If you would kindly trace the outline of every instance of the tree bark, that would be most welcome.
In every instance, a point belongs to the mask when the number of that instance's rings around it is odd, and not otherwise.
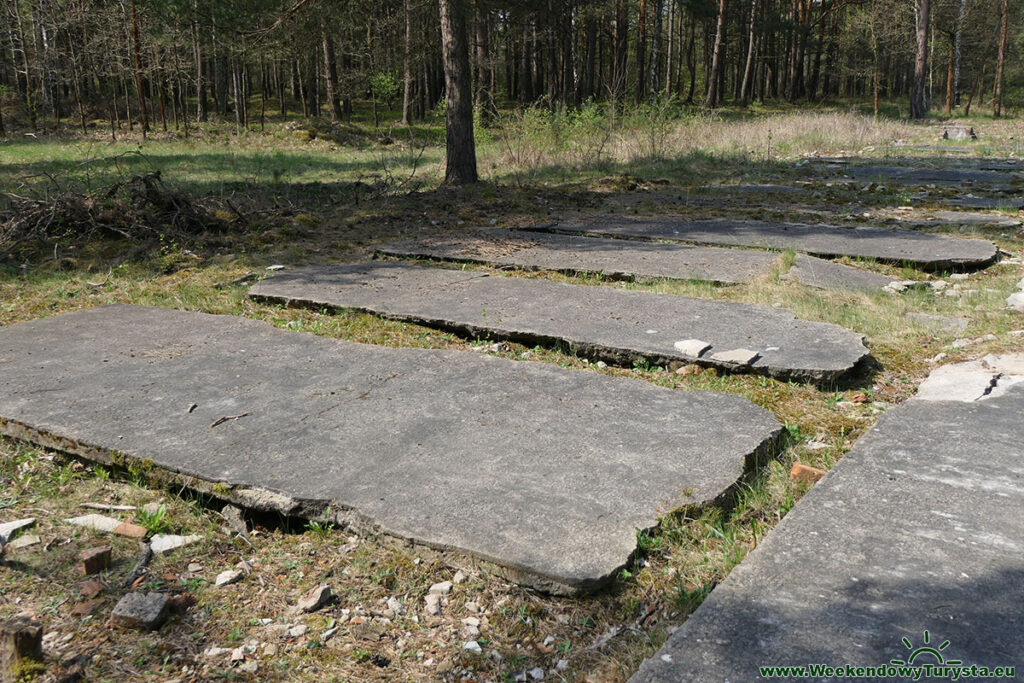
[[[649,88],[649,92],[652,98],[656,96],[660,89],[660,73],[663,33],[663,20],[662,13],[663,9],[662,0],[653,0],[652,8],[654,17],[653,26],[652,47],[649,72],[650,76]]]
[[[328,104],[332,121],[336,122],[342,120],[342,113],[339,96],[338,85],[338,75],[334,44],[327,27],[325,20],[321,20],[321,37]]]
[[[720,0],[715,38],[712,55],[711,68],[708,75],[708,84],[705,101],[705,106],[710,107],[716,107],[719,101],[718,84],[720,68],[720,55],[724,30],[724,24],[726,5],[726,0]]]
[[[132,32],[133,38],[134,60],[136,83],[140,109],[140,114],[142,133],[143,138],[145,141],[149,127],[141,67],[141,58],[140,39],[135,2],[134,0],[131,5]]]
[[[910,115],[912,119],[924,119],[927,114],[926,88],[928,35],[930,15],[930,0],[919,0],[919,4],[916,29],[917,49],[910,104]]]
[[[411,0],[404,0],[404,24],[403,79],[403,96],[402,125],[409,126],[412,119],[412,95],[414,86],[412,68],[412,17]]]
[[[637,66],[637,81],[635,93],[635,101],[638,105],[644,98],[646,90],[646,75],[645,64],[647,45],[647,9],[646,0],[639,0],[639,4],[637,24],[636,58]]]
[[[758,0],[751,0],[748,46],[743,78],[740,93],[741,106],[746,107],[748,103],[748,98],[752,68],[754,57],[756,33],[756,26],[755,24],[757,5]]]
[[[445,183],[451,185],[462,185],[478,182],[473,123],[472,76],[470,66],[468,35],[469,13],[468,0],[439,0],[441,35],[446,91],[446,164]]]
[[[997,60],[997,65],[995,81],[995,87],[994,106],[993,113],[995,117],[1000,117],[1002,113],[1004,72],[1005,57],[1007,44],[1009,4],[1009,0],[1003,0],[1000,33],[1000,42]]]
[[[961,52],[963,23],[965,19],[967,6],[967,0],[961,0],[957,22],[954,43],[954,80],[953,84],[954,96],[954,101],[953,106],[959,106],[961,97],[960,88]]]

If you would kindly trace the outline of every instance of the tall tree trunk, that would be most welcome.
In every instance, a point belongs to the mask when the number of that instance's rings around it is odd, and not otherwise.
[[[478,0],[475,4],[476,34],[476,65],[477,69],[476,86],[476,103],[479,109],[481,120],[485,124],[490,122],[496,112],[493,91],[493,72],[490,48],[490,15]]]
[[[143,139],[145,140],[149,128],[141,65],[141,56],[140,39],[135,2],[131,1],[131,8],[132,30],[133,40],[134,60],[136,83],[140,109],[141,126]]]
[[[645,65],[647,46],[647,7],[646,0],[639,0],[639,4],[637,24],[636,58],[637,68],[637,80],[635,92],[635,101],[638,105],[644,98],[646,90],[646,72]]]
[[[748,96],[755,50],[756,34],[756,27],[755,23],[757,6],[758,0],[751,0],[751,6],[749,18],[749,31],[748,46],[742,83],[740,91],[740,101],[742,107],[746,107],[748,103]]]
[[[628,52],[628,36],[629,30],[628,5],[626,0],[615,0],[615,20],[613,40],[613,54],[611,96],[616,108],[620,105],[626,91]]]
[[[478,181],[473,124],[472,77],[470,66],[468,35],[469,13],[468,0],[439,0],[442,50],[444,65],[446,97],[446,163],[445,184],[460,185],[474,183]]]
[[[963,24],[966,16],[967,4],[967,0],[961,0],[959,12],[955,31],[954,46],[954,81],[953,85],[954,95],[954,101],[953,106],[959,106],[961,98],[960,87],[961,54],[962,36]]]
[[[403,92],[402,125],[409,126],[412,119],[412,98],[414,85],[412,67],[412,17],[411,0],[404,0],[403,6],[404,20],[403,65]]]
[[[951,114],[953,105],[953,92],[955,47],[952,40],[949,47],[946,92],[945,112],[947,116]]]
[[[652,47],[649,72],[650,77],[649,86],[649,91],[652,98],[656,96],[660,89],[661,82],[660,75],[661,59],[663,40],[663,19],[662,15],[663,7],[662,0],[653,0],[652,8],[654,19],[652,29],[653,33]]]
[[[926,87],[928,47],[928,36],[930,16],[930,0],[919,0],[916,31],[917,48],[910,104],[910,114],[912,119],[924,119],[927,114]]]
[[[591,8],[586,10],[585,28],[586,44],[585,49],[584,82],[582,95],[582,99],[586,100],[594,97],[595,79],[595,72],[597,45],[597,21],[593,14]]]
[[[997,64],[995,82],[994,108],[993,113],[996,118],[1002,116],[1003,92],[1004,69],[1008,29],[1009,0],[1003,0],[1002,9],[1000,35],[1000,41],[997,59]]]
[[[336,61],[334,44],[327,27],[326,20],[321,19],[321,37],[328,105],[332,121],[336,122],[342,120],[342,112],[339,98],[337,65]]]
[[[726,0],[720,0],[715,38],[713,48],[711,63],[711,68],[708,75],[708,84],[705,101],[705,106],[710,107],[718,106],[719,98],[718,84],[720,68],[720,57],[724,28],[726,4]]]
[[[197,104],[197,120],[205,122],[208,118],[208,107],[206,85],[206,81],[204,77],[203,60],[203,55],[199,38],[197,21],[194,16],[192,23],[192,33],[196,80]],[[194,0],[193,7],[193,12],[198,14],[198,0]]]

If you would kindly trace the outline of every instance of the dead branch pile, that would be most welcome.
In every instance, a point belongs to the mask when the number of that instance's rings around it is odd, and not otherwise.
[[[135,176],[96,192],[84,193],[65,191],[41,198],[21,196],[11,193],[0,193],[0,249],[8,250],[20,243],[51,240],[78,242],[98,238],[123,237],[135,242],[143,242],[160,236],[186,238],[206,232],[218,232],[226,229],[226,223],[194,203],[185,193],[169,189],[161,180],[160,171]]]

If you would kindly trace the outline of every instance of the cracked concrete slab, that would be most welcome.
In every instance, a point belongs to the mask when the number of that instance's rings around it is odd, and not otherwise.
[[[656,655],[644,662],[631,683],[664,683],[761,680],[759,666],[823,664],[836,667],[888,665],[892,660],[907,661],[929,636],[933,645],[949,641],[941,656],[969,665],[1024,667],[1024,492],[1024,384],[1016,384],[1000,396],[973,402],[910,400],[890,410],[713,591]],[[936,664],[936,658],[926,653],[916,664]],[[823,673],[809,680],[835,680]],[[911,675],[892,676],[907,681]]]
[[[851,227],[730,219],[686,220],[680,217],[642,217],[632,218],[602,215],[594,215],[526,229],[539,231],[633,240],[662,241],[749,247],[764,249],[787,249],[823,257],[850,256],[900,264],[908,263],[927,270],[946,269],[957,270],[982,268],[998,259],[998,246],[985,240],[948,237],[905,230],[870,227]]]
[[[510,340],[532,345],[566,345],[578,355],[624,365],[643,359],[659,364],[692,359],[675,346],[680,340],[701,339],[712,347],[700,357],[699,363],[735,371],[755,372],[783,378],[816,381],[835,380],[854,370],[868,355],[862,336],[831,324],[798,320],[789,310],[600,286],[571,285],[544,280],[489,276],[485,273],[426,268],[406,264],[378,262],[329,267],[306,267],[291,269],[251,286],[250,297],[287,303],[354,309],[481,338]],[[751,363],[734,361],[731,356],[714,358],[715,354],[740,348],[756,351],[760,356]]]
[[[744,283],[768,273],[778,264],[778,255],[755,251],[671,244],[631,243],[626,245],[620,240],[498,229],[480,229],[461,232],[453,235],[420,239],[381,247],[377,252],[391,256],[428,258],[458,262],[467,262],[531,270],[546,270],[570,273],[596,273],[611,279],[665,278],[708,281],[727,284]]]
[[[553,592],[572,593],[599,588],[630,560],[636,549],[636,530],[654,527],[659,516],[679,506],[711,502],[737,481],[749,460],[779,437],[782,428],[770,413],[735,395],[669,390],[641,381],[452,351],[382,348],[282,330],[243,318],[119,305],[90,309],[0,328],[0,432],[105,463],[135,464],[148,473],[247,506],[336,523],[360,531],[374,531],[442,549],[453,549],[492,562],[517,581]]]

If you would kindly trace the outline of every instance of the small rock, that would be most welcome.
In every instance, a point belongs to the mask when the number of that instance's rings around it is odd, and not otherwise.
[[[549,647],[554,643],[556,639],[553,636],[549,635],[543,640],[543,645],[547,647]]]
[[[559,659],[555,666],[556,670],[560,671],[564,671],[568,669],[569,664],[568,660],[564,659]]]
[[[27,547],[38,544],[43,540],[38,535],[30,534],[26,534],[18,537],[7,545],[12,549],[18,549]]]
[[[472,613],[480,613],[480,608],[477,602],[467,602],[464,606],[466,610]]]
[[[0,544],[8,544],[20,530],[34,526],[36,522],[36,518],[26,518],[0,524]]]
[[[231,651],[230,657],[230,661],[234,662],[245,661],[245,651],[243,647],[238,647]]]
[[[487,349],[491,353],[505,353],[509,351],[509,348],[507,344],[499,342],[492,345]]]
[[[968,346],[973,342],[971,340],[963,338],[959,338],[954,340],[951,344],[953,349],[959,349]]]
[[[289,627],[286,632],[287,637],[292,638],[298,638],[304,636],[308,630],[308,626],[302,624]]]
[[[466,576],[461,570],[457,571],[452,580],[453,584],[458,585],[462,583],[466,580]]]
[[[79,592],[82,597],[88,599],[94,598],[104,590],[103,584],[98,581],[91,580],[83,583],[79,588]]]
[[[204,568],[201,564],[197,563],[189,563],[187,566],[187,571],[191,573],[197,573],[202,572]]]
[[[277,271],[282,270],[286,267],[283,265],[271,265],[267,267],[266,266],[266,270],[271,271]]]
[[[429,594],[434,594],[442,596],[447,595],[451,592],[453,585],[452,581],[444,581],[432,585],[429,590]]]
[[[529,674],[532,679],[538,681],[543,680],[545,675],[543,669],[539,667],[535,667],[529,671]]]
[[[829,444],[825,442],[816,440],[806,442],[805,447],[809,450],[814,451],[821,450],[829,448]]]
[[[608,367],[607,363],[603,361],[599,361],[595,364],[599,369],[604,369]]]
[[[340,627],[335,627],[325,630],[321,637],[321,641],[325,642],[329,641],[332,637],[338,633]]]
[[[164,594],[153,592],[145,593],[138,592],[127,594],[120,600],[111,613],[112,622],[122,626],[142,630],[153,630],[159,628],[167,616],[168,606],[168,597]]]
[[[441,611],[441,595],[430,593],[425,598],[425,609],[428,614],[433,615],[438,615]]]
[[[203,539],[203,537],[198,535],[185,535],[187,536],[157,534],[151,538],[151,548],[154,554],[160,555],[165,554],[175,549],[194,543]]]
[[[71,615],[74,616],[82,617],[90,615],[103,604],[103,599],[97,599],[95,600],[81,601],[74,605],[71,611]]]
[[[826,471],[799,463],[795,463],[790,473],[790,481],[813,484],[826,474]]]
[[[130,538],[141,539],[147,535],[147,530],[141,526],[126,522],[121,522],[113,531],[114,534]]]
[[[143,505],[141,509],[145,513],[149,515],[154,515],[159,513],[161,505],[164,503],[158,502],[152,502]]]
[[[1021,312],[1024,312],[1024,292],[1016,292],[1008,297],[1006,301],[1006,305],[1008,309]]]
[[[674,348],[685,356],[692,358],[698,358],[711,348],[711,344],[698,339],[687,339],[689,340],[678,341],[674,343]]]
[[[66,522],[73,525],[107,533],[111,533],[122,524],[119,520],[99,514],[89,514],[83,516],[67,519]]]
[[[218,574],[215,580],[215,586],[220,587],[226,586],[238,582],[243,576],[243,572],[236,570],[227,570]]]
[[[79,555],[82,572],[86,575],[96,574],[109,568],[110,566],[112,550],[111,546],[101,546],[82,551]]]
[[[211,647],[203,651],[203,656],[212,658],[215,657],[220,657],[227,654],[232,652],[232,650],[228,648],[215,647]]]
[[[254,660],[250,660],[241,664],[237,667],[237,671],[248,674],[254,674],[258,672],[258,662]]]
[[[943,360],[948,357],[948,354],[942,352],[929,359],[929,363],[937,363]]]
[[[397,598],[393,597],[389,597],[386,604],[388,609],[392,610],[395,614],[400,615],[404,615],[406,611],[401,602]]]
[[[478,654],[482,654],[482,649],[478,642],[474,640],[464,642],[463,647],[464,650]]]
[[[276,656],[278,653],[278,645],[271,643],[267,643],[263,645],[263,651],[265,656],[272,657]]]
[[[326,584],[321,584],[306,592],[299,600],[295,608],[302,612],[312,612],[318,610],[329,602],[332,597],[332,593],[330,587]]]

